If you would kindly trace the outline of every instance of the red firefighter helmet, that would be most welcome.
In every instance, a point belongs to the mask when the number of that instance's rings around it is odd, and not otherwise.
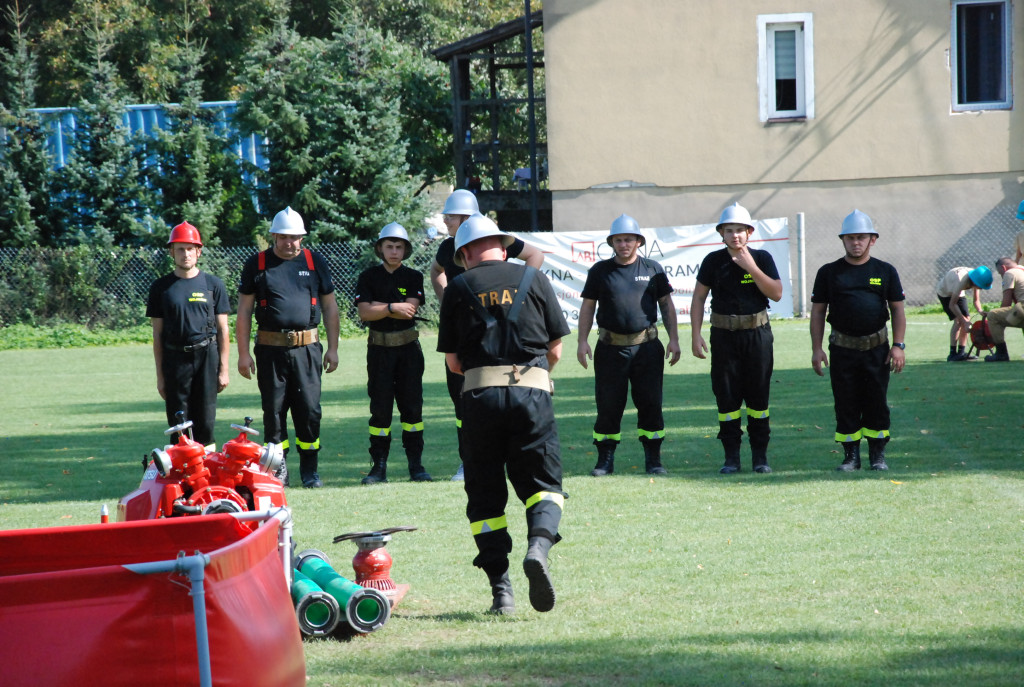
[[[171,232],[167,244],[168,246],[174,243],[189,243],[202,247],[203,245],[198,230],[186,221],[174,227]]]

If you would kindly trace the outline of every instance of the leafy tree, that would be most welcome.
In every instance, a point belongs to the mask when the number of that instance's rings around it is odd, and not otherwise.
[[[46,151],[46,130],[39,116],[30,111],[34,104],[36,66],[23,30],[25,15],[16,2],[4,12],[15,38],[12,50],[0,52],[0,127],[6,132],[0,154],[0,245],[21,247],[51,242],[52,230],[48,217],[49,195],[52,176],[51,161]]]
[[[257,190],[261,211],[268,217],[288,205],[302,213],[316,230],[318,241],[373,237],[388,221],[398,221],[412,228],[419,226],[427,213],[423,200],[416,197],[418,181],[409,175],[400,112],[401,102],[390,85],[395,63],[394,44],[379,32],[358,22],[352,15],[336,15],[336,30],[329,40],[302,38],[283,22],[264,44],[250,56],[243,80],[248,89],[242,95],[236,120],[243,133],[258,132],[267,136],[269,169],[262,176]]]
[[[107,59],[117,21],[98,4],[94,9],[93,23],[87,30],[94,47],[90,63],[82,66],[87,75],[83,99],[77,108],[74,152],[58,176],[58,193],[56,199],[64,226],[60,242],[72,244],[84,243],[96,246],[113,245],[132,245],[151,242],[154,231],[161,231],[158,223],[149,213],[153,201],[140,173],[139,147],[130,140],[123,119],[125,100],[112,65]]]

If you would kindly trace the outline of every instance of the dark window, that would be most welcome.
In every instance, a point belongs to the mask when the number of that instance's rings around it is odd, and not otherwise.
[[[1003,2],[980,4],[961,4],[956,7],[956,47],[957,104],[964,105],[978,103],[1001,103],[1007,101],[1006,84],[1006,52]]]

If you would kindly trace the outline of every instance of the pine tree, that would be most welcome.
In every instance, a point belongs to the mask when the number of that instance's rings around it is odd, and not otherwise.
[[[425,201],[416,195],[420,183],[409,174],[406,159],[407,142],[402,132],[401,100],[390,86],[392,59],[387,39],[378,31],[349,18],[340,18],[331,40],[303,39],[283,23],[263,45],[250,56],[243,80],[247,89],[240,99],[237,121],[243,133],[255,132],[267,136],[269,169],[259,177],[258,194],[261,212],[269,217],[288,204],[308,218],[320,241],[375,237],[384,224],[395,220],[414,230],[426,217]]]
[[[51,243],[52,229],[48,212],[52,170],[51,160],[46,151],[46,129],[38,115],[30,111],[33,106],[36,83],[36,65],[24,33],[26,15],[16,2],[4,12],[13,38],[11,51],[0,50],[0,127],[5,133],[0,152],[0,245],[21,247]]]
[[[74,152],[58,176],[59,192],[56,197],[63,223],[62,243],[102,246],[146,244],[155,232],[164,233],[158,222],[151,214],[152,194],[145,186],[141,172],[142,145],[132,139],[124,122],[125,100],[112,64],[107,58],[116,30],[113,20],[103,14],[103,7],[96,5],[92,25],[88,30],[93,47],[82,99],[76,111]]]

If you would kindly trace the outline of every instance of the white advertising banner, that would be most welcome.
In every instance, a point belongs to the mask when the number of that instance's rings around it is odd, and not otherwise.
[[[550,280],[568,323],[574,329],[578,323],[581,295],[589,269],[595,262],[613,257],[614,253],[606,241],[607,232],[552,232],[510,233],[542,251],[545,259],[542,270]],[[647,244],[639,249],[640,254],[657,261],[663,266],[674,290],[673,297],[680,325],[689,322],[690,305],[700,264],[707,254],[724,247],[714,224],[666,227],[641,229]],[[794,313],[789,263],[789,235],[787,217],[754,221],[756,228],[749,243],[752,248],[767,250],[775,261],[783,287],[783,294],[779,303],[769,302],[772,317],[792,318]],[[705,319],[710,312],[712,295],[705,304]]]

